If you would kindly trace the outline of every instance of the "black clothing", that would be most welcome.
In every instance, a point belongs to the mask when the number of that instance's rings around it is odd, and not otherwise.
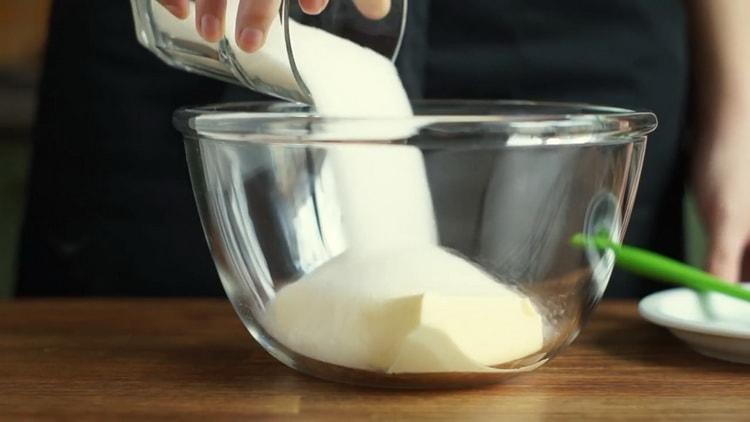
[[[223,294],[204,240],[190,186],[180,135],[171,126],[171,113],[180,106],[241,99],[258,99],[254,93],[169,68],[136,42],[128,1],[64,0],[54,4],[34,138],[34,151],[20,264],[18,295],[121,295],[154,296]],[[408,92],[414,97],[516,99],[573,101],[651,110],[659,115],[660,127],[650,140],[644,172],[627,242],[680,258],[682,246],[681,208],[683,175],[680,141],[687,95],[688,67],[685,15],[680,0],[569,0],[411,0],[409,22],[398,65]],[[609,290],[610,295],[640,295],[653,286],[616,272]]]

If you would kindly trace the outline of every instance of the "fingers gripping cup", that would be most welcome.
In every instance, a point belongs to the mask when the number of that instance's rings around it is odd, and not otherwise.
[[[184,20],[176,17],[155,0],[131,0],[138,41],[170,66],[228,82],[243,85],[255,91],[283,99],[314,105],[305,75],[319,70],[320,57],[330,54],[330,45],[351,42],[368,48],[391,60],[396,58],[400,46],[406,19],[407,0],[391,0],[389,12],[381,19],[370,19],[350,0],[333,0],[319,16],[304,14],[296,0],[282,0],[276,17],[269,29],[263,46],[253,54],[240,50],[235,38],[236,18],[240,0],[227,0],[224,35],[217,43],[203,40],[195,26],[195,2],[189,1],[189,14]]]

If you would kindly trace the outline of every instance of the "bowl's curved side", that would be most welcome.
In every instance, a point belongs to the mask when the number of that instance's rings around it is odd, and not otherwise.
[[[556,355],[575,338],[604,292],[613,264],[604,257],[593,257],[569,244],[571,236],[592,227],[620,235],[632,207],[644,151],[644,136],[624,141],[539,148],[493,148],[488,144],[472,149],[432,149],[401,145],[403,152],[421,157],[430,202],[439,247],[452,251],[530,299],[544,318],[544,346],[526,365],[531,367]],[[415,378],[344,368],[299,354],[272,338],[262,323],[269,303],[282,288],[299,280],[352,246],[336,240],[336,232],[346,232],[368,224],[380,227],[389,223],[383,213],[365,213],[371,220],[351,220],[339,198],[329,191],[352,177],[346,169],[329,172],[324,163],[341,150],[364,163],[372,156],[377,145],[254,143],[217,141],[188,135],[185,142],[192,183],[204,230],[222,283],[234,307],[253,337],[276,358],[295,369],[324,378],[351,383],[396,387],[460,386],[502,381],[510,374],[428,374]],[[397,178],[381,177],[396,170],[386,162],[363,176],[365,185],[389,182],[375,190],[366,190],[367,202],[412,208],[409,201],[398,200],[394,192],[404,191]],[[610,212],[592,213],[603,196],[609,198]]]

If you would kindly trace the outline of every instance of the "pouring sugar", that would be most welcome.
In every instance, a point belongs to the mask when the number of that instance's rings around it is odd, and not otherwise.
[[[372,147],[366,158],[352,146],[331,149],[323,165],[331,168],[344,223],[347,251],[296,282],[280,290],[269,304],[263,321],[267,332],[288,348],[311,358],[347,367],[396,373],[437,372],[485,372],[495,370],[490,367],[537,353],[542,347],[542,320],[529,300],[506,287],[470,263],[439,248],[434,214],[424,162],[420,150],[408,147]],[[383,56],[323,31],[292,22],[290,27],[297,66],[309,90],[318,113],[324,116],[395,117],[412,115],[410,105],[394,65]],[[373,177],[376,171],[390,167],[390,174]]]
[[[331,172],[342,216],[346,251],[278,292],[268,304],[261,323],[271,336],[293,351],[318,360],[347,367],[393,373],[454,372],[492,372],[497,365],[538,353],[543,345],[543,321],[531,300],[517,293],[471,263],[439,247],[428,181],[421,151],[407,146],[383,146],[365,157],[354,152],[361,144],[331,148],[323,165]],[[291,21],[290,28],[297,65],[319,115],[330,117],[395,118],[412,116],[411,107],[394,65],[387,58],[332,34]],[[228,19],[226,37],[240,64],[258,79],[294,89],[294,79],[284,47],[280,23],[273,24],[264,47],[253,55],[240,52],[234,40],[234,21]],[[185,28],[194,21],[163,17],[174,31],[194,31]],[[402,128],[384,134],[375,124],[371,130],[379,139],[404,132]],[[229,0],[227,16],[236,16],[237,0]],[[376,171],[389,167],[389,173],[373,177]]]

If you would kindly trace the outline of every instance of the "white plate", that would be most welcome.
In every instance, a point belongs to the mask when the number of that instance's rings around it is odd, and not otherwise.
[[[750,303],[719,294],[711,293],[699,293],[687,288],[677,288],[656,293],[645,297],[639,304],[639,312],[646,319],[658,325],[666,327],[676,336],[685,342],[698,352],[707,356],[729,361],[750,364]],[[750,283],[743,283],[744,288],[750,288]]]

